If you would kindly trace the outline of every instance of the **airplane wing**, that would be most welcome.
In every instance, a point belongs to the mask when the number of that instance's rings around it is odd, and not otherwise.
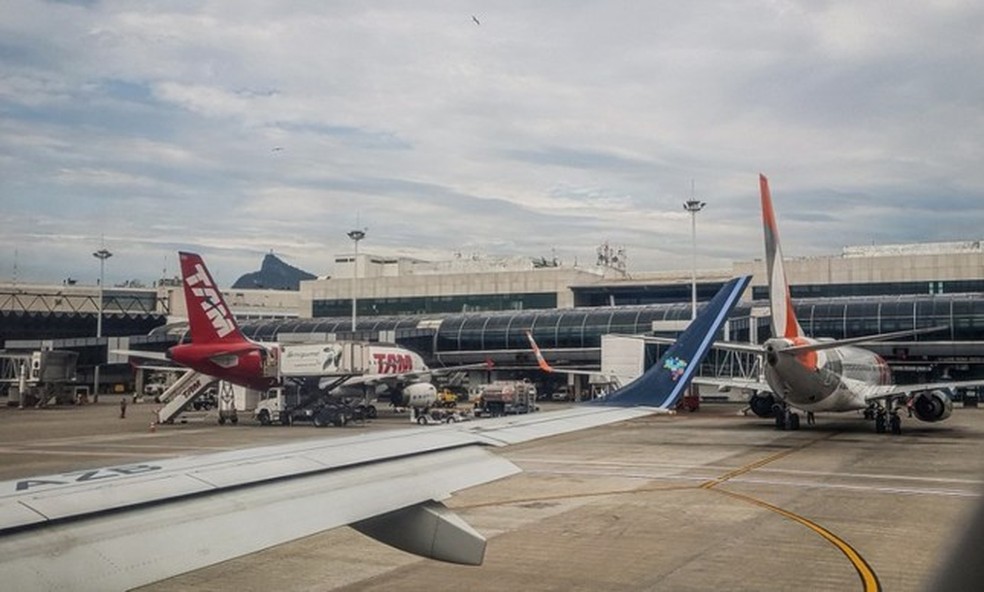
[[[753,390],[759,392],[772,392],[772,387],[766,382],[762,380],[737,378],[731,377],[708,377],[698,376],[693,379],[693,383],[700,386],[708,386],[713,387],[723,392],[733,389]]]
[[[929,383],[902,385],[891,385],[873,386],[868,388],[864,395],[866,401],[874,401],[898,397],[903,398],[910,398],[920,393],[937,390],[948,390],[956,388],[964,388],[984,386],[984,380],[971,380],[967,381],[945,381]]]
[[[99,590],[132,588],[345,524],[375,539],[420,556],[464,564],[481,564],[486,539],[440,502],[456,491],[518,473],[518,467],[489,451],[497,447],[669,411],[710,349],[710,343],[751,279],[747,276],[730,281],[658,364],[600,404],[585,405],[562,411],[308,441],[0,482],[0,578],[5,588],[20,590]]]

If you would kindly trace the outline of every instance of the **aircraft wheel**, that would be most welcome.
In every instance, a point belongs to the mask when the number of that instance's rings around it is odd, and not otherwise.
[[[235,425],[238,423],[238,416],[234,415],[233,415],[230,421],[231,421],[232,424]]]
[[[780,411],[775,414],[775,425],[778,430],[786,430],[786,416],[785,412]]]
[[[875,419],[875,432],[881,434],[886,432],[886,418],[884,413],[877,415]]]
[[[220,425],[224,425],[226,420],[225,417],[220,416],[218,419],[219,426]]]
[[[891,433],[894,435],[900,435],[902,431],[901,428],[901,417],[897,414],[893,414],[890,418],[889,422],[890,426]]]
[[[314,426],[320,428],[325,427],[325,423],[320,413],[316,413],[313,418],[313,422]]]
[[[798,430],[800,426],[800,416],[796,413],[790,413],[788,420],[789,430]]]

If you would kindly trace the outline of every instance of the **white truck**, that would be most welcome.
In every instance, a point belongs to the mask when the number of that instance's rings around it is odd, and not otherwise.
[[[261,395],[254,412],[254,416],[261,425],[279,424],[284,425],[291,425],[297,422],[311,422],[317,427],[325,427],[329,425],[340,427],[355,419],[365,419],[367,414],[362,408],[350,405],[343,400],[328,397],[316,389],[311,393],[305,392],[303,388],[295,384],[271,388]]]

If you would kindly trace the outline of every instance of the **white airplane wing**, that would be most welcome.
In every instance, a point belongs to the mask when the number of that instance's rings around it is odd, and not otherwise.
[[[753,390],[759,392],[772,392],[772,388],[767,382],[760,380],[729,377],[708,377],[698,376],[693,379],[693,383],[702,386],[708,386],[716,388],[723,392],[732,389],[736,389]]]
[[[864,396],[866,401],[873,401],[898,397],[905,398],[909,398],[920,393],[937,390],[948,390],[956,388],[964,388],[984,386],[984,380],[969,380],[967,381],[945,381],[930,383],[913,384],[903,385],[894,385],[872,386],[865,391]]]
[[[411,429],[111,467],[0,483],[0,581],[10,590],[99,590],[128,589],[347,524],[381,541],[426,557],[464,564],[481,564],[486,540],[438,502],[454,492],[519,472],[512,463],[490,452],[488,448],[654,413],[642,408],[582,408],[556,413],[458,424],[452,428]]]
[[[749,282],[749,276],[729,281],[658,364],[599,404],[588,404],[563,411],[318,440],[0,482],[0,581],[6,590],[104,590],[129,589],[338,526],[349,525],[370,537],[421,556],[464,564],[481,564],[486,539],[439,502],[456,491],[518,473],[518,467],[490,452],[492,448],[667,411],[673,407],[711,347],[710,343]]]

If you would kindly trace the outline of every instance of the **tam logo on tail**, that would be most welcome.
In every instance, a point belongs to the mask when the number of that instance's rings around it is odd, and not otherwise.
[[[186,278],[186,282],[193,294],[199,298],[199,304],[209,319],[218,336],[222,338],[234,332],[235,328],[231,315],[202,265],[199,263],[195,265],[195,273]]]
[[[246,341],[240,332],[237,324],[201,257],[195,253],[181,252],[179,256],[183,277],[185,298],[192,341],[200,344],[212,342],[221,342],[226,343]]]

